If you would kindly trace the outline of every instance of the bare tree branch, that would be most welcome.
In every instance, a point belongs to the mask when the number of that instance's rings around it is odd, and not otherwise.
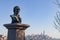
[[[60,9],[60,4],[59,0],[55,0],[57,1],[53,3],[56,4]]]
[[[55,26],[54,27],[58,30],[59,30],[60,33],[60,11],[58,11],[57,13],[56,11],[56,16],[54,16],[55,20],[54,24]],[[54,4],[58,5],[59,9],[60,7],[60,5],[59,0],[56,0],[56,3]]]

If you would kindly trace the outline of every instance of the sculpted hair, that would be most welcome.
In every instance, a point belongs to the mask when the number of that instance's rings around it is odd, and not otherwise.
[[[13,12],[15,12],[15,10],[20,10],[19,6],[16,6],[13,8]]]

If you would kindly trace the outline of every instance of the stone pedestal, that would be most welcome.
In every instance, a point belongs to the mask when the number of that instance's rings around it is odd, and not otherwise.
[[[15,23],[13,24],[4,24],[4,25],[8,30],[8,39],[6,40],[25,40],[25,29],[29,27],[29,25],[25,24]]]

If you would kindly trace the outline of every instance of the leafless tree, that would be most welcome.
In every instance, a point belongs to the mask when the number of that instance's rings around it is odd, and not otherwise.
[[[55,26],[54,27],[58,30],[59,30],[60,33],[60,11],[57,11],[56,14],[57,15],[53,17],[55,18],[54,24]],[[59,7],[57,8],[60,8],[60,4],[59,0],[56,0],[55,4]]]

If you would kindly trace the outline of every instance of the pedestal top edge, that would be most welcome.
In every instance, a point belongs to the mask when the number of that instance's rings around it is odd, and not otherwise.
[[[4,26],[7,25],[5,26],[9,25],[13,25],[22,26],[31,26],[27,24],[16,23],[12,23],[10,24],[4,24]]]

